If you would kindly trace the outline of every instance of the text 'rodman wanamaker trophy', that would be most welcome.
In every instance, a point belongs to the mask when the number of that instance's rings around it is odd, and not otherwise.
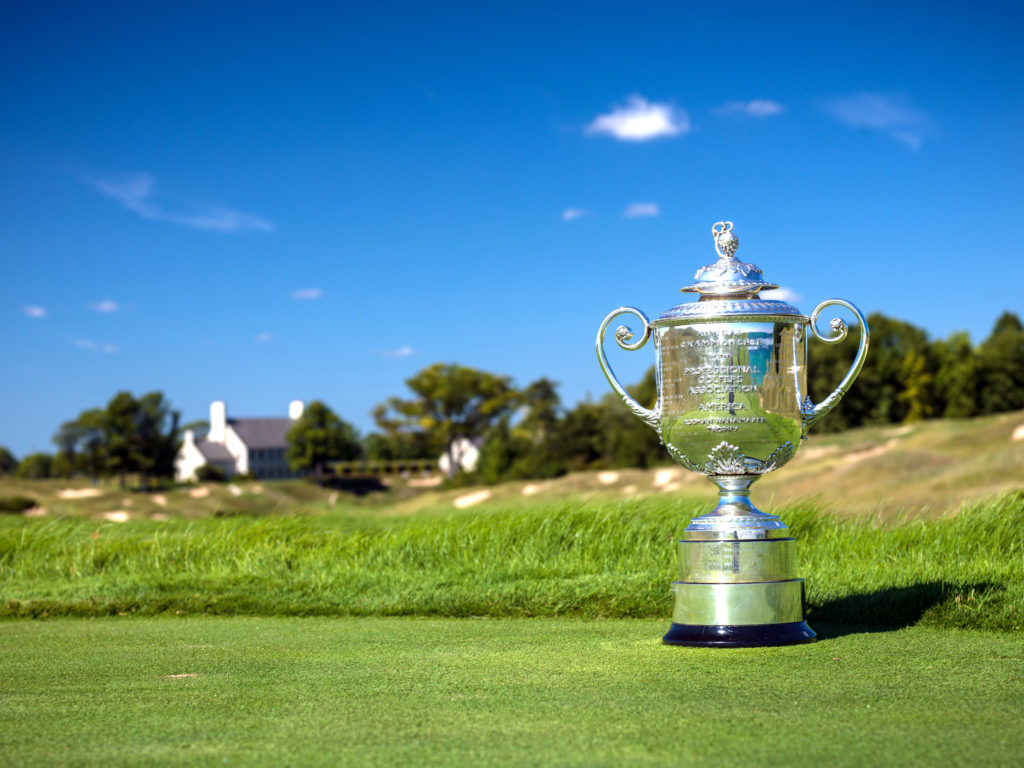
[[[739,242],[730,222],[718,222],[712,227],[718,261],[697,271],[694,283],[680,290],[699,294],[699,300],[673,306],[652,323],[639,308],[619,307],[604,319],[597,336],[597,357],[610,384],[633,414],[657,431],[671,458],[687,469],[707,476],[719,489],[719,504],[709,513],[691,520],[678,544],[679,576],[672,586],[675,596],[672,626],[663,638],[667,644],[734,647],[794,644],[814,641],[815,634],[804,621],[804,581],[796,576],[795,543],[779,518],[756,509],[749,499],[750,487],[760,476],[780,468],[793,457],[809,427],[837,404],[861,370],[869,344],[868,328],[862,313],[848,301],[830,298],[817,306],[809,318],[787,302],[760,298],[758,292],[779,287],[764,280],[761,268],[734,257]],[[827,344],[838,343],[848,335],[845,323],[837,317],[831,321],[831,335],[822,335],[815,325],[822,310],[835,304],[847,308],[860,322],[860,340],[855,360],[839,386],[823,401],[815,405],[808,395],[806,367],[808,332]],[[628,327],[619,325],[614,334],[621,349],[635,350],[654,338],[658,397],[653,409],[643,408],[620,386],[603,352],[604,334],[614,319],[625,312],[639,317],[644,329],[637,341]]]

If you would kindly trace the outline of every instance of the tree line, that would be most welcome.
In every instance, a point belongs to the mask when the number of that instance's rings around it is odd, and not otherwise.
[[[644,467],[669,461],[656,433],[631,415],[613,392],[565,408],[551,379],[541,378],[519,388],[509,376],[455,364],[435,363],[407,379],[408,395],[389,398],[372,410],[376,429],[364,437],[321,401],[313,401],[288,434],[287,457],[292,469],[322,478],[332,462],[359,459],[393,461],[447,457],[448,472],[454,481],[468,445],[480,449],[474,472],[462,474],[462,481],[495,482],[502,480],[552,477],[583,468]],[[837,408],[813,427],[819,431],[832,432],[860,426],[906,423],[934,417],[961,418],[1024,409],[1024,326],[1018,316],[1007,311],[998,319],[990,335],[975,347],[965,332],[931,341],[922,328],[876,313],[868,317],[872,341],[863,371]],[[56,454],[33,454],[18,462],[0,447],[0,473],[15,472],[22,477],[119,476],[123,486],[126,474],[136,473],[145,489],[152,477],[172,477],[182,429],[179,415],[159,391],[137,397],[121,391],[103,408],[89,409],[61,425],[54,436]],[[809,352],[808,385],[811,397],[818,402],[831,392],[851,364],[856,344],[825,345],[812,339]],[[651,408],[657,397],[654,366],[629,391],[639,403]]]
[[[0,473],[5,467],[20,477],[28,479],[51,477],[85,476],[94,479],[116,476],[124,489],[128,474],[137,475],[142,489],[147,489],[154,478],[173,476],[175,458],[180,442],[180,416],[161,392],[155,391],[136,397],[129,392],[118,392],[105,406],[84,410],[76,417],[61,424],[51,440],[58,447],[55,453],[32,453],[17,462],[7,449],[0,448]]]

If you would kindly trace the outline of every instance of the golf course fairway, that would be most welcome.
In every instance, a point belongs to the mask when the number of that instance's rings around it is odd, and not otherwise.
[[[199,617],[115,617],[4,622],[0,640],[0,761],[7,765],[280,765],[791,766],[1000,766],[1024,764],[1024,643],[1020,634],[915,627],[880,631],[847,626],[816,625],[822,637],[815,645],[726,651],[661,646],[666,620]]]

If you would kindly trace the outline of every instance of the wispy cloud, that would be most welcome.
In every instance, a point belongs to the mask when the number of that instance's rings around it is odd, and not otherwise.
[[[747,101],[729,101],[712,111],[723,115],[738,114],[756,118],[774,116],[784,111],[784,107],[776,101],[769,99],[754,99]]]
[[[73,339],[72,342],[74,346],[88,351],[106,354],[113,354],[117,352],[119,348],[115,344],[109,343],[100,343],[92,340],[84,339]]]
[[[414,356],[417,352],[410,346],[404,346],[399,348],[390,350],[386,350],[381,353],[381,356],[386,359],[396,359]]]
[[[105,299],[98,302],[91,303],[87,306],[91,311],[102,313],[113,313],[119,311],[120,307],[115,301],[109,299]]]
[[[263,332],[256,335],[255,340],[260,343],[270,342],[274,337],[273,333],[267,332]]]
[[[660,207],[657,203],[649,202],[638,202],[629,204],[623,211],[622,215],[627,218],[633,218],[656,217],[660,215]]]
[[[798,302],[802,300],[802,296],[787,287],[783,286],[779,288],[761,291],[759,295],[765,299],[782,301],[787,302]]]
[[[19,308],[23,314],[30,318],[37,319],[41,319],[47,317],[47,312],[44,307],[37,305],[24,305]]]
[[[591,215],[589,211],[579,208],[566,208],[561,215],[562,221],[571,221]]]
[[[690,129],[689,117],[685,110],[668,103],[649,102],[642,95],[632,95],[626,105],[614,107],[611,112],[597,116],[584,130],[589,134],[607,134],[621,141],[640,142],[660,138],[677,136],[688,133]]]
[[[291,292],[290,297],[296,300],[315,300],[321,298],[324,292],[319,288],[306,288],[304,289],[299,289]]]
[[[929,116],[911,105],[904,97],[860,92],[849,96],[831,99],[825,103],[826,110],[838,121],[852,128],[879,131],[904,144],[914,151],[920,148],[931,123]]]
[[[147,173],[138,173],[116,178],[98,179],[93,182],[94,188],[102,194],[115,200],[124,208],[147,220],[167,222],[194,229],[225,232],[258,231],[272,232],[275,228],[273,223],[261,217],[224,207],[193,206],[191,210],[182,211],[169,209],[155,199],[156,178]]]

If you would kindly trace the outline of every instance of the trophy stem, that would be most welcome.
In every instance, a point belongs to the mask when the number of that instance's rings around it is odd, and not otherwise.
[[[719,501],[712,514],[725,516],[730,515],[746,516],[751,515],[764,515],[772,518],[759,510],[750,502],[750,487],[761,476],[757,475],[748,475],[726,476],[713,475],[707,478],[717,486],[719,495]]]

